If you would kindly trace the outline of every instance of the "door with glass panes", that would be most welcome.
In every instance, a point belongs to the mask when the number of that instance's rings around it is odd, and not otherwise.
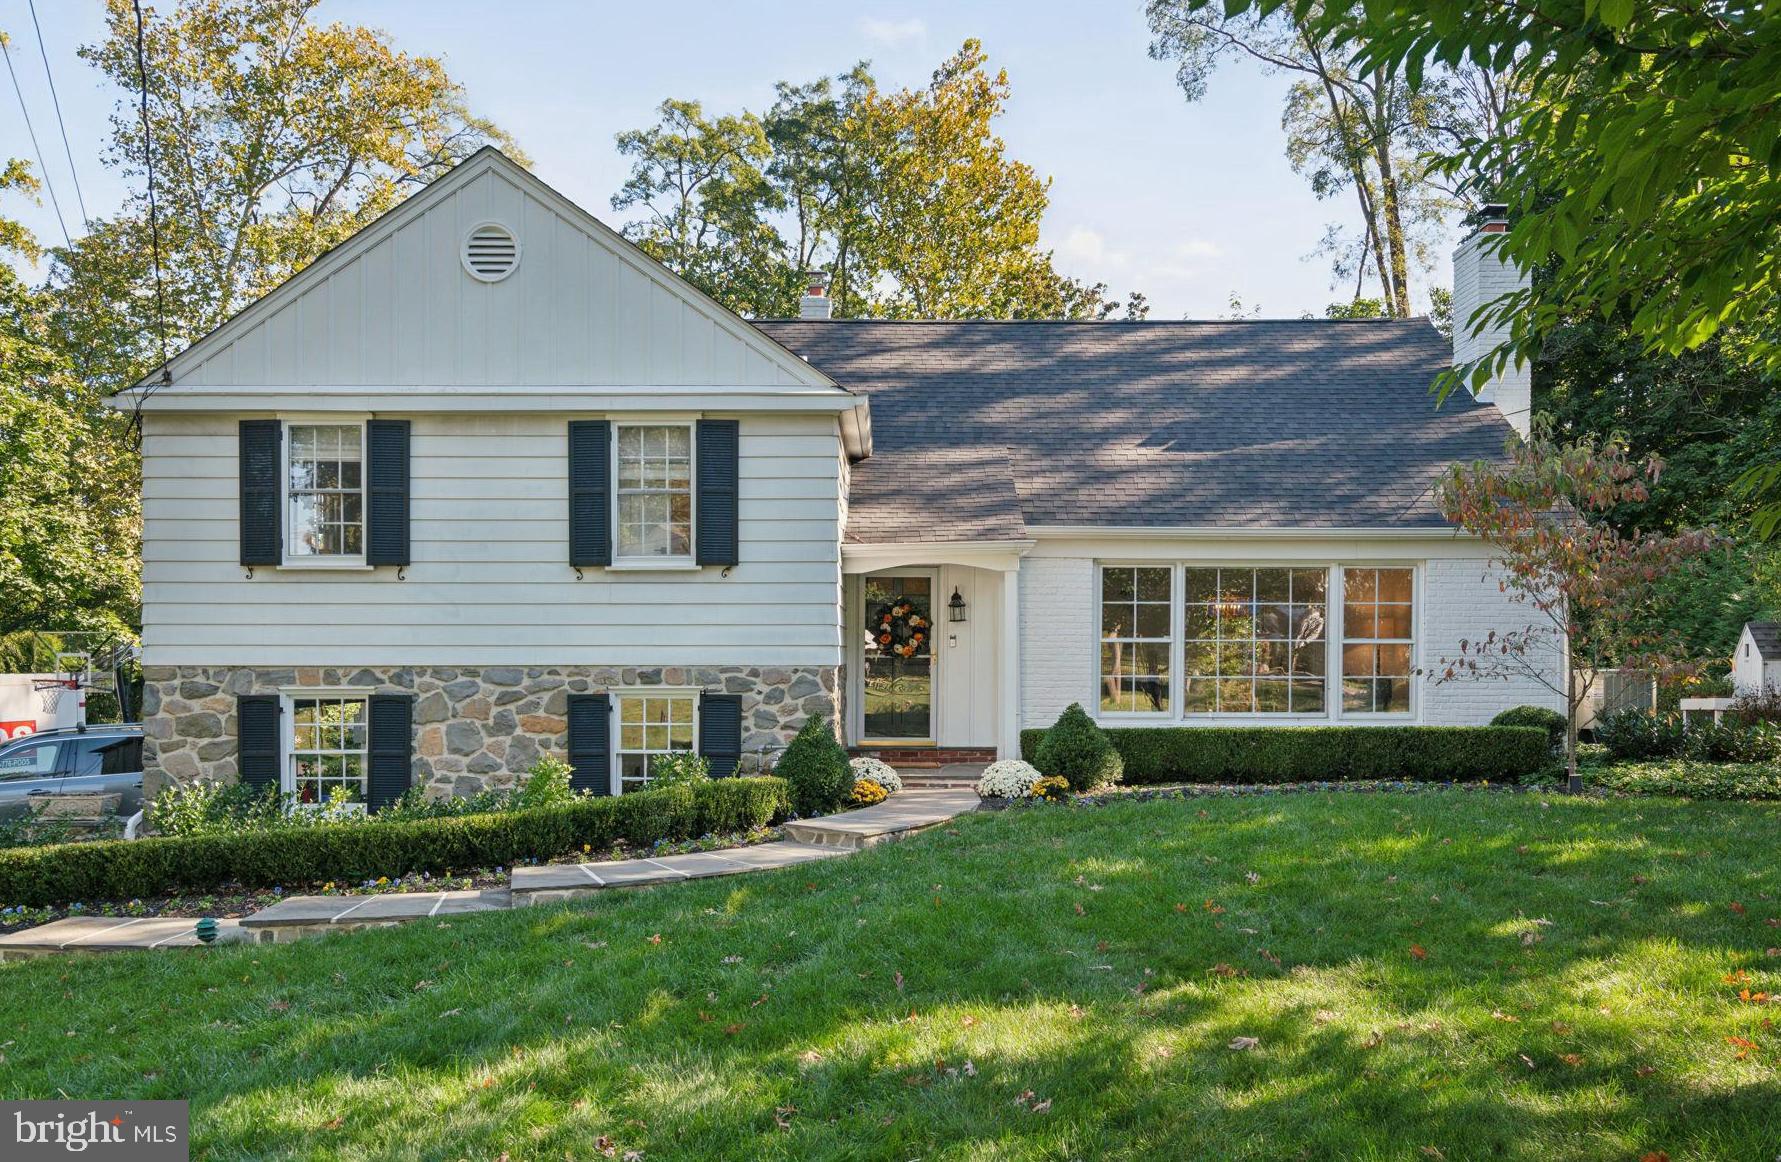
[[[868,575],[863,581],[863,742],[933,742],[936,677],[932,615],[937,579],[932,570]]]

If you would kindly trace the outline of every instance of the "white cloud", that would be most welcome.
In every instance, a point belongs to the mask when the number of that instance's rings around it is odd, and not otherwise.
[[[927,31],[925,22],[917,16],[902,20],[892,20],[873,18],[862,18],[859,23],[860,30],[869,39],[879,43],[893,46],[925,38]]]

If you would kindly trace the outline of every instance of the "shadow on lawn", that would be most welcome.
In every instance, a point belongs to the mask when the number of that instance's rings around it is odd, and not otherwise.
[[[1772,1156],[1777,1095],[1774,1048],[1738,1062],[1722,1039],[1754,1024],[1719,978],[1739,966],[1756,973],[1776,885],[1769,868],[1711,853],[1722,842],[1775,851],[1781,814],[1640,803],[1636,810],[1453,797],[1371,801],[1358,810],[1328,799],[1129,805],[972,818],[906,843],[819,866],[410,929],[339,937],[291,948],[209,951],[194,958],[34,965],[13,980],[51,983],[59,966],[96,1027],[130,1021],[111,1061],[9,1000],[0,1011],[28,1026],[0,1068],[6,1095],[192,1096],[200,1152],[267,1157],[337,1150],[422,1157],[590,1157],[598,1134],[649,1157],[907,1157],[913,1154],[1218,1157],[1394,1155],[1431,1144],[1450,1157],[1598,1158],[1661,1149],[1713,1157]],[[159,981],[169,1020],[142,1021],[117,994],[130,985],[153,994]]]

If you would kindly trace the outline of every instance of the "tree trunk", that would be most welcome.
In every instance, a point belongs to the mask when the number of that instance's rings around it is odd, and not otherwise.
[[[1401,219],[1397,179],[1391,155],[1391,138],[1388,112],[1384,105],[1388,100],[1386,85],[1390,82],[1382,76],[1376,76],[1375,121],[1373,137],[1375,160],[1380,179],[1381,211],[1391,264],[1391,288],[1389,299],[1394,317],[1407,318],[1410,314],[1406,246]]]
[[[1581,699],[1578,693],[1576,671],[1567,658],[1566,670],[1567,686],[1567,717],[1565,743],[1565,751],[1567,774],[1567,793],[1580,794],[1583,789],[1577,763],[1578,732],[1577,721]]]

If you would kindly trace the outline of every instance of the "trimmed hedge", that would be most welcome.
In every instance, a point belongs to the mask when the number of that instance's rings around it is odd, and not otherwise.
[[[784,817],[790,807],[786,783],[778,778],[726,778],[613,797],[586,798],[561,806],[390,823],[370,822],[270,830],[235,834],[81,843],[0,851],[0,904],[40,906],[213,890],[229,884],[258,888],[339,882],[353,883],[420,872],[435,874],[543,860],[580,851],[585,844],[600,850],[620,840],[638,844],[755,828]]]
[[[1351,726],[1308,727],[1104,727],[1124,765],[1124,783],[1276,783],[1384,779],[1448,781],[1513,778],[1535,772],[1551,761],[1547,731],[1531,727]],[[1022,754],[1031,760],[1046,730],[1030,729],[1021,732]]]

